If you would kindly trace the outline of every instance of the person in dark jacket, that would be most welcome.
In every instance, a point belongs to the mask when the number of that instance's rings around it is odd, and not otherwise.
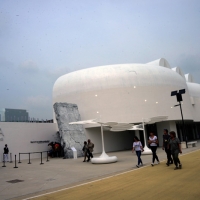
[[[89,162],[92,157],[93,159],[93,154],[92,153],[94,148],[94,144],[92,143],[90,139],[88,139],[88,146],[87,144],[88,148],[88,152],[87,150],[88,154],[88,158],[87,162]]]
[[[167,157],[167,161],[166,165],[169,166],[171,164],[173,164],[173,160],[171,155],[171,151],[168,147],[168,144],[170,139],[170,135],[168,134],[168,130],[166,129],[164,129],[163,140],[163,145],[162,149],[165,150]]]
[[[176,137],[176,134],[173,130],[172,132],[171,130],[170,135],[169,145],[168,145],[171,151],[171,153],[173,157],[174,163],[176,167],[175,166],[174,170],[181,169],[182,169],[182,165],[180,161],[178,156],[180,152],[181,153],[182,153],[181,144],[180,140]]]
[[[7,144],[5,144],[4,151],[4,161],[6,162],[10,162],[8,160],[8,156],[9,150]]]
[[[83,162],[86,162],[86,159],[88,151],[88,146],[86,141],[84,141],[84,145],[82,150],[84,155],[84,159]]]

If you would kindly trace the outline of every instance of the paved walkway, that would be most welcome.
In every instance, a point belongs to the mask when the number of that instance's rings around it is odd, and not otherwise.
[[[119,158],[117,163],[109,164],[96,165],[89,163],[83,163],[82,160],[84,158],[72,159],[60,159],[55,158],[50,160],[51,161],[46,163],[44,159],[44,165],[40,165],[40,159],[35,159],[31,160],[32,164],[28,165],[28,161],[24,160],[21,164],[17,164],[19,168],[14,170],[14,163],[6,163],[7,167],[4,168],[0,166],[0,200],[9,199],[25,199],[25,198],[50,192],[57,190],[74,186],[96,180],[102,178],[114,175],[136,169],[135,164],[136,166],[137,159],[136,155],[131,153],[131,151],[122,151],[120,152],[116,152],[108,153],[110,156],[115,155]],[[137,173],[144,172],[141,170],[146,170],[151,162],[151,155],[142,155],[143,163],[145,164],[144,169],[139,169]],[[138,177],[131,180],[146,187],[152,180],[148,178],[149,175],[141,181]],[[160,160],[166,159],[165,152],[159,147],[158,154]],[[193,148],[184,149],[183,154],[194,151],[200,148],[199,141],[198,146]],[[184,167],[183,171],[186,172],[190,171],[190,167],[186,168],[188,161],[183,161]],[[11,183],[6,181],[18,179],[24,181],[17,183]],[[155,167],[155,169],[166,169],[165,164],[160,165]],[[158,179],[158,175],[156,173],[155,177],[156,181]],[[157,192],[157,189],[154,190]],[[93,189],[90,191],[94,191]],[[119,189],[115,189],[116,191]],[[151,170],[153,169],[149,168]]]
[[[153,167],[149,166],[135,170],[127,172],[108,178],[103,179],[98,181],[90,182],[86,184],[63,190],[58,192],[52,193],[37,197],[31,199],[40,200],[45,200],[49,199],[54,200],[70,200],[79,199],[83,200],[92,199],[106,200],[108,199],[123,200],[123,199],[127,200],[138,199],[136,200],[153,199],[158,199],[167,200],[171,199],[178,200],[200,200],[200,189],[199,185],[200,181],[200,176],[199,172],[200,168],[200,150],[180,157],[182,163],[184,168],[174,171],[174,166],[166,167],[165,162],[162,163]]]

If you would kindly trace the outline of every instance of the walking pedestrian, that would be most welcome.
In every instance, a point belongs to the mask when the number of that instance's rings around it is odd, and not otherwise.
[[[162,149],[165,150],[167,157],[167,161],[166,165],[169,166],[171,164],[173,164],[173,160],[171,155],[171,151],[168,147],[168,144],[170,139],[170,135],[168,134],[168,130],[166,129],[164,129],[163,140],[163,145]]]
[[[5,162],[9,162],[8,159],[9,148],[8,148],[7,144],[5,144],[4,151],[4,160]]]
[[[143,163],[141,157],[141,151],[145,151],[143,149],[143,147],[139,139],[137,139],[139,138],[135,136],[134,139],[132,153],[135,151],[138,158],[138,164],[135,166],[138,168],[141,166],[143,166]]]
[[[94,144],[92,143],[90,139],[88,139],[88,152],[87,150],[88,154],[88,158],[87,162],[89,162],[92,157],[93,159],[93,154],[92,153],[94,148]]]
[[[158,157],[156,153],[158,142],[157,135],[156,137],[152,131],[150,134],[150,136],[148,142],[150,146],[150,148],[152,152],[153,156],[152,157],[152,164],[150,165],[154,166],[155,159],[156,161],[157,159],[157,164],[159,164],[160,163]]]
[[[86,162],[86,159],[88,150],[88,146],[86,141],[84,141],[84,145],[82,150],[84,155],[84,159],[83,162]]]
[[[182,169],[182,164],[180,163],[179,156],[178,158],[179,153],[182,153],[181,147],[181,143],[179,139],[176,137],[176,133],[173,131],[171,131],[170,134],[169,147],[171,151],[171,153],[173,157],[174,163],[176,167],[175,166],[174,170],[181,169]]]

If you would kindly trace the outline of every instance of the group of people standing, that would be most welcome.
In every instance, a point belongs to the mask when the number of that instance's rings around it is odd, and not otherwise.
[[[180,163],[179,156],[178,158],[179,153],[182,153],[180,140],[176,137],[176,133],[173,131],[171,131],[168,135],[168,130],[166,129],[164,129],[163,140],[163,145],[162,149],[165,150],[167,157],[167,161],[166,165],[169,166],[169,165],[174,163],[175,165],[174,171],[175,170],[180,169],[182,168],[182,164]],[[151,132],[149,138],[148,143],[150,148],[152,152],[152,161],[151,165],[153,166],[155,165],[155,161],[156,159],[158,165],[160,162],[158,157],[156,153],[158,145],[158,140],[157,136],[155,136],[153,132]],[[138,162],[136,166],[137,167],[143,166],[143,163],[141,157],[141,152],[145,151],[144,150],[142,145],[139,139],[135,135],[134,139],[132,152],[134,152],[135,151],[138,158]]]
[[[62,149],[63,151],[61,144],[57,142],[52,142],[48,144],[48,149],[49,147],[48,151],[48,155],[52,158],[54,157],[58,157],[62,156]]]
[[[89,138],[87,143],[87,141],[84,141],[84,145],[82,150],[84,155],[84,159],[83,162],[86,162],[86,158],[87,158],[87,162],[88,162],[92,159],[90,158],[93,158],[93,154],[92,153],[94,148],[94,144],[92,143],[90,139]]]

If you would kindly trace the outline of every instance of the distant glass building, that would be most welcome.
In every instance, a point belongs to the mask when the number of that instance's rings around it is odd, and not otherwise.
[[[28,110],[20,109],[12,109],[6,108],[4,109],[0,109],[0,121],[11,122],[25,122],[29,121],[29,115],[27,111]]]

